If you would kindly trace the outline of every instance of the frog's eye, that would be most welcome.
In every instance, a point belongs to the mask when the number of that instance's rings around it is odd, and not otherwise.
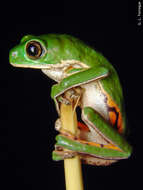
[[[26,52],[29,57],[33,59],[37,59],[40,58],[41,54],[42,56],[43,50],[43,49],[39,42],[35,41],[31,41],[27,43],[26,48]]]

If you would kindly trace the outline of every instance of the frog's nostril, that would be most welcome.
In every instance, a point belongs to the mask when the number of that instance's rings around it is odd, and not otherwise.
[[[11,63],[15,62],[16,59],[18,55],[18,51],[15,50],[14,52],[13,48],[11,51],[10,49],[9,56],[9,62]]]
[[[15,51],[11,53],[13,54],[12,55],[13,57],[17,57],[18,53],[19,52]]]

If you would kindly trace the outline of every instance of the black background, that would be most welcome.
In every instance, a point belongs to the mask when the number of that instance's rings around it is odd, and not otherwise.
[[[40,1],[30,2],[23,1],[15,2],[6,2],[1,5],[2,10],[0,15],[1,25],[1,40],[0,50],[1,54],[0,69],[0,129],[0,189],[39,189],[45,190],[48,189],[64,189],[64,177],[63,162],[54,162],[51,158],[51,153],[54,148],[56,132],[54,129],[54,125],[57,115],[54,104],[50,97],[50,90],[54,82],[46,77],[40,70],[14,68],[9,64],[8,55],[11,48],[17,44],[23,35],[29,34],[33,34],[37,35],[49,33],[65,33],[73,35],[79,38],[102,52],[115,67],[120,77],[123,88],[126,106],[126,110],[129,123],[130,131],[129,141],[133,146],[134,150],[132,156],[128,160],[124,160],[108,167],[98,167],[83,165],[83,171],[84,185],[86,190],[93,189],[137,188],[141,186],[142,172],[142,77],[142,26],[137,26],[137,0],[133,3],[126,1],[103,1],[98,2],[90,1]]]

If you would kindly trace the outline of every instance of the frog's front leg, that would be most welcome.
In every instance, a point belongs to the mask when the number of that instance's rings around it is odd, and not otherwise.
[[[79,106],[80,106],[81,102],[81,97],[84,89],[82,89],[79,85],[78,87],[74,87],[70,89],[69,89],[55,98],[54,99],[57,110],[57,111],[59,114],[60,116],[60,106],[61,102],[63,104],[69,105],[72,104],[73,108],[73,111],[75,111],[76,107]]]
[[[78,73],[76,73],[65,78],[57,84],[53,85],[52,88],[51,93],[51,97],[54,99],[57,110],[60,116],[60,112],[59,105],[58,101],[60,101],[64,103],[68,104],[69,102],[67,98],[65,99],[63,96],[67,91],[72,90],[76,88],[76,89],[82,84],[86,84],[92,81],[94,81],[107,77],[109,74],[109,72],[107,68],[102,67],[98,67],[94,68],[87,69]]]
[[[82,93],[82,89],[79,87],[75,87],[77,88],[72,88],[68,90],[64,93],[58,96],[57,99],[58,102],[61,103],[68,105],[70,105],[72,103],[74,102],[72,101],[76,102],[79,97],[80,99],[80,97]]]
[[[94,139],[93,134],[94,136],[94,133],[90,131],[88,135],[87,134],[86,139],[84,139],[78,138],[74,136],[70,136],[63,134],[56,137],[57,141],[56,146],[60,146],[72,151],[77,152],[82,155],[87,154],[85,155],[89,155],[93,157],[100,158],[108,160],[116,160],[128,158],[130,156],[132,148],[131,147],[126,141],[123,136],[122,136],[108,123],[97,113],[93,109],[89,107],[85,107],[83,111],[83,119],[90,129],[91,130],[95,130],[95,134],[97,133],[103,139],[104,143],[101,143],[101,139],[96,138],[98,136],[95,136],[95,140],[96,141],[90,141],[91,137],[90,138],[90,133],[92,134],[92,138]]]
[[[51,97],[54,99],[58,97],[58,96],[62,94],[66,91],[74,87],[80,86],[82,84],[88,83],[94,80],[94,81],[100,79],[107,77],[109,73],[108,69],[103,67],[99,67],[93,68],[95,67],[88,69],[87,69],[78,73],[76,73],[67,77],[68,78],[64,78],[61,82],[57,84],[52,86]]]

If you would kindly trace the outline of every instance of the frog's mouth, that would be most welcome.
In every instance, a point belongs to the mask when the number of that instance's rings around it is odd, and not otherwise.
[[[51,65],[39,64],[34,64],[36,65],[32,64],[33,65],[29,64],[23,64],[13,63],[11,62],[10,64],[15,67],[26,68],[40,69],[50,69],[54,67],[57,68],[57,65],[51,64],[53,65],[49,64]]]
[[[11,65],[15,67],[27,68],[40,69],[59,69],[68,68],[69,66],[73,66],[75,68],[90,68],[87,65],[79,61],[75,60],[62,60],[58,63],[53,64],[39,63],[41,64],[36,63],[32,63],[28,64],[29,63],[25,63],[19,64],[21,63],[16,63],[10,62]]]

